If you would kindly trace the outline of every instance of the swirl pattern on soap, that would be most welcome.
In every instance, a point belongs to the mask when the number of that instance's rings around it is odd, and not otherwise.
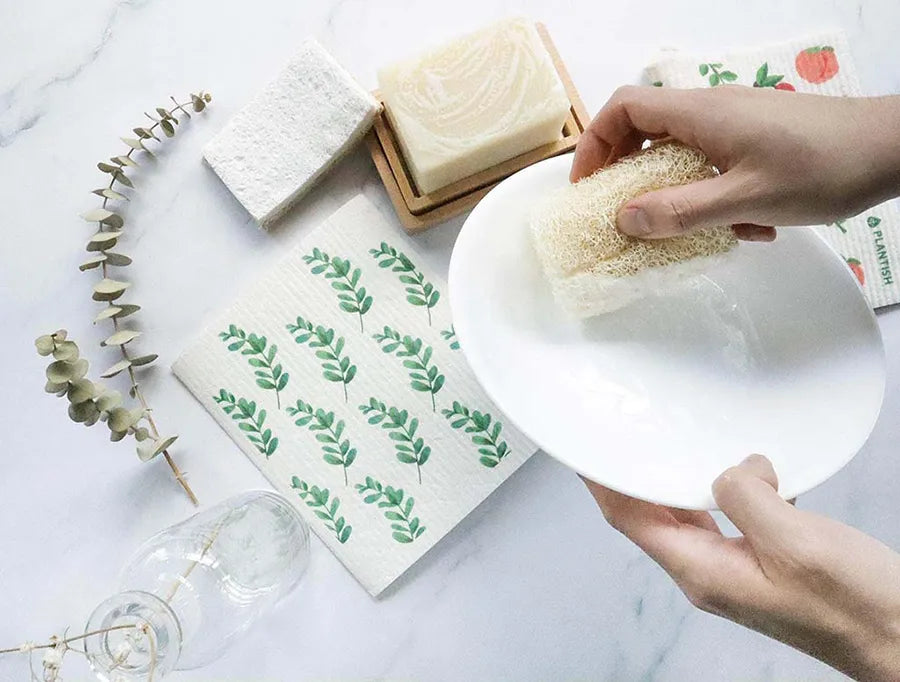
[[[433,151],[442,153],[477,146],[484,139],[541,118],[545,110],[552,107],[562,89],[562,85],[533,26],[526,22],[506,24],[506,30],[487,30],[431,53],[418,63],[399,66],[395,74],[397,91],[402,95],[392,100],[393,114],[404,117],[404,125],[420,128]]]

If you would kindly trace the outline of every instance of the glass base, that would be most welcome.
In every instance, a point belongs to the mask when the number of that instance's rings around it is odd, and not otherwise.
[[[100,632],[84,639],[86,653],[90,664],[99,679],[105,682],[145,682],[152,675],[152,679],[158,680],[173,669],[181,653],[182,639],[181,627],[175,614],[165,602],[148,592],[129,591],[117,594],[103,602],[97,607],[89,619],[84,633]]]

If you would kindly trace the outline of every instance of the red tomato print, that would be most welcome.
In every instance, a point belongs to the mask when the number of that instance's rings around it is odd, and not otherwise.
[[[795,60],[795,68],[800,77],[813,84],[821,84],[835,76],[839,69],[838,62],[833,47],[829,46],[814,46],[805,49],[798,53]]]
[[[793,92],[796,91],[795,87],[789,83],[784,82],[780,82],[773,87],[777,90],[789,91]]]
[[[864,271],[859,260],[854,258],[847,258],[846,261],[851,270],[858,280],[861,286],[865,284],[865,276]]]

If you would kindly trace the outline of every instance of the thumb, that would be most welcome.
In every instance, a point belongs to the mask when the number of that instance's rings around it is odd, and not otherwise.
[[[641,195],[629,201],[620,209],[617,219],[618,228],[623,233],[634,237],[651,239],[677,236],[698,229],[751,221],[742,212],[744,199],[733,177],[725,174],[684,185],[668,187]]]
[[[797,511],[794,507],[780,497],[777,491],[778,485],[777,477],[770,461],[761,455],[751,455],[738,465],[727,470],[714,481],[712,491],[717,504],[722,511],[753,545],[765,543],[770,546],[793,536]]]

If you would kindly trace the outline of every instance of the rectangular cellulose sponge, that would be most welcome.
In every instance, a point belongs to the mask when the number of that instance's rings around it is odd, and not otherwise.
[[[266,228],[284,212],[349,148],[367,132],[381,107],[374,97],[359,86],[353,79],[315,40],[308,39],[280,74],[252,99],[203,150],[203,157],[262,228]]]
[[[674,142],[665,142],[626,157],[613,165],[556,192],[536,209],[531,220],[532,236],[537,253],[558,305],[576,317],[585,318],[618,309],[649,294],[662,293],[680,279],[700,274],[711,266],[715,259],[735,246],[736,238],[730,226],[707,228],[684,236],[652,240],[641,240],[620,233],[616,226],[617,213],[626,202],[642,194],[669,186],[685,184],[713,176],[716,171],[701,152]]]
[[[456,181],[560,138],[570,107],[566,92],[552,61],[533,23],[524,18],[503,21],[438,47],[418,57],[397,63],[379,71],[378,81],[387,116],[394,130],[418,191],[429,193]]]

